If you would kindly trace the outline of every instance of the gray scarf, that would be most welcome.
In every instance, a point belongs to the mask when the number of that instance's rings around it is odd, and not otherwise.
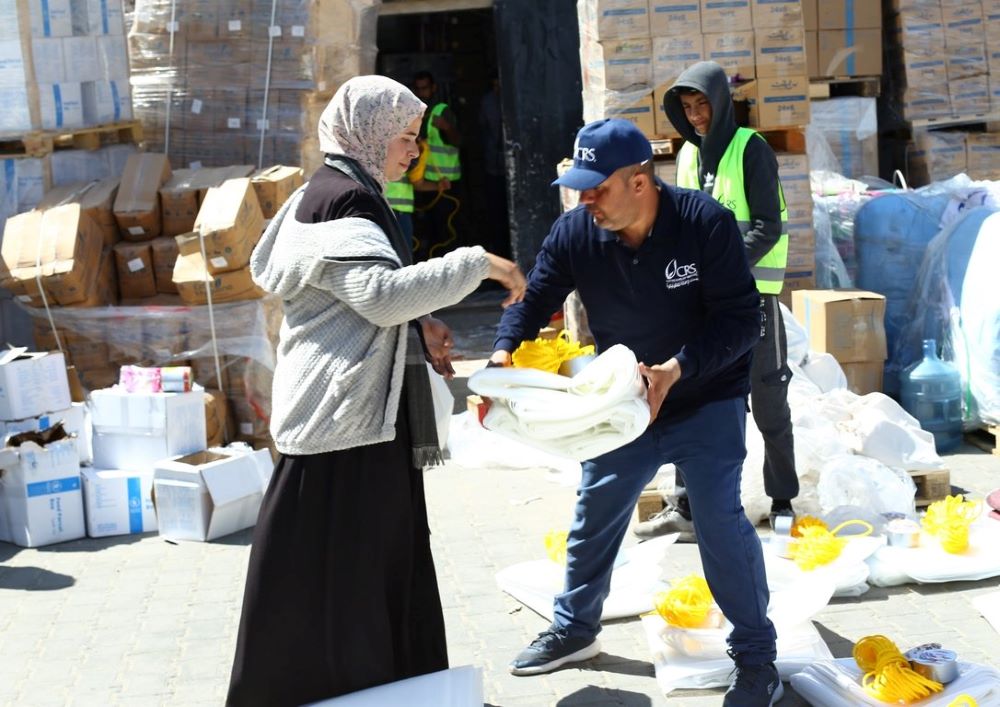
[[[411,438],[413,465],[418,468],[443,464],[443,459],[437,435],[434,407],[426,361],[422,330],[418,322],[411,322],[407,329],[408,333],[404,378],[404,387]],[[354,160],[343,155],[327,155],[325,159],[326,165],[345,174],[377,196],[377,202],[381,211],[382,222],[389,226],[388,236],[390,243],[404,267],[414,263],[411,248],[388,204],[382,196],[382,190],[371,176]]]

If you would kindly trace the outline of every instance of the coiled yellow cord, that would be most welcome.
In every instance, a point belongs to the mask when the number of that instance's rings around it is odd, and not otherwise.
[[[554,562],[561,564],[565,564],[567,555],[567,545],[568,531],[561,531],[551,530],[544,536],[544,545],[549,558]]]
[[[657,613],[670,625],[681,628],[698,628],[704,624],[714,603],[707,581],[703,577],[693,574],[671,583],[671,590],[655,593],[654,602]]]
[[[881,635],[872,635],[861,639],[854,645],[853,656],[857,664],[865,673],[862,679],[862,686],[867,694],[879,700],[892,703],[911,703],[943,690],[943,684],[919,675],[911,669],[909,663],[890,639]]]
[[[979,516],[981,509],[980,503],[965,501],[963,496],[959,494],[954,496],[948,496],[944,499],[930,504],[922,521],[922,526],[925,531],[938,538],[943,549],[947,552],[954,554],[963,553],[968,548],[969,540],[969,525]]]
[[[799,568],[806,571],[811,571],[817,567],[831,563],[839,557],[848,539],[843,537],[837,537],[837,533],[844,528],[851,525],[860,525],[865,528],[865,532],[853,537],[861,537],[869,535],[874,531],[872,525],[862,520],[848,520],[835,527],[831,532],[820,520],[819,524],[810,524],[799,528],[800,536],[794,541],[789,544],[789,554]]]
[[[594,352],[594,345],[581,346],[579,342],[571,341],[567,331],[563,329],[555,339],[544,339],[538,338],[533,341],[524,341],[512,355],[512,362],[514,367],[523,368],[531,368],[556,373],[563,362],[584,355],[588,355]]]
[[[827,524],[820,519],[810,515],[803,515],[796,518],[791,528],[790,535],[797,538],[802,536],[802,530],[809,527],[822,527],[824,530],[828,528]]]
[[[978,702],[971,696],[967,694],[962,694],[955,697],[948,705],[948,707],[978,707]]]

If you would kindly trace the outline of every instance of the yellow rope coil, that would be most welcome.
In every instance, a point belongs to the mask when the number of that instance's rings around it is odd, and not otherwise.
[[[907,660],[891,640],[881,635],[872,635],[861,639],[854,645],[853,656],[857,664],[865,673],[862,679],[862,686],[868,695],[884,702],[908,704],[920,700],[943,690],[944,686],[940,683],[921,676],[912,670]]]
[[[681,628],[698,628],[703,626],[714,603],[707,581],[702,576],[690,575],[672,583],[669,591],[655,593],[654,602],[657,613],[670,625]]]
[[[514,367],[523,368],[532,368],[553,373],[557,373],[562,363],[579,356],[592,354],[595,350],[593,345],[581,346],[579,342],[571,341],[567,331],[563,329],[555,339],[546,339],[538,338],[533,341],[524,341],[512,355],[512,362]]]
[[[967,694],[962,694],[957,696],[949,703],[947,707],[978,707],[978,702],[971,696]]]
[[[831,532],[821,520],[816,524],[809,524],[799,529],[800,536],[789,544],[789,554],[799,568],[806,571],[810,571],[820,566],[828,564],[837,559],[846,545],[848,538],[836,536],[838,532],[851,525],[859,525],[865,528],[865,532],[854,537],[861,537],[869,535],[873,532],[873,527],[867,522],[855,519],[846,521],[837,526]]]
[[[925,531],[938,538],[943,549],[947,552],[954,554],[963,553],[968,548],[969,540],[969,525],[980,515],[981,507],[979,503],[964,500],[964,496],[960,495],[948,496],[944,499],[930,504],[922,521],[922,526]]]
[[[555,563],[562,564],[566,564],[568,531],[561,531],[551,530],[544,536],[544,543],[547,555]]]
[[[828,528],[827,524],[820,519],[810,515],[803,515],[796,518],[791,528],[790,535],[797,538],[802,536],[802,530],[809,527],[822,527],[824,530]]]

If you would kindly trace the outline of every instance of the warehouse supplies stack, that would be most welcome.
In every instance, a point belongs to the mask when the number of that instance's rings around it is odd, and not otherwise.
[[[703,59],[719,62],[739,87],[735,89],[749,105],[749,126],[771,128],[802,126],[809,122],[809,98],[804,29],[801,0],[741,0],[733,3],[708,0],[681,5],[667,0],[578,0],[583,78],[584,121],[590,121],[605,117],[621,117],[634,121],[647,136],[677,136],[662,110],[663,95],[685,68]]]
[[[995,180],[1000,178],[1000,132],[975,132],[959,130],[923,130],[914,133],[913,140],[907,151],[907,176],[911,186],[922,186],[935,182],[943,181],[964,173],[977,180]]]
[[[856,179],[865,176],[879,176],[879,166],[877,107],[875,98],[854,96],[846,96],[817,101],[813,101],[809,137],[809,150],[811,169],[829,171]],[[815,140],[822,135],[823,141]]]
[[[855,77],[879,77],[882,73],[882,10],[881,3],[859,0],[803,0],[809,72],[810,78]]]
[[[33,130],[81,127],[131,118],[128,79],[129,72],[125,43],[121,0],[110,0],[98,3],[75,0],[7,0],[0,11],[0,89],[3,96],[4,111],[0,115],[0,132],[25,132]]]
[[[815,287],[816,252],[816,240],[813,222],[813,201],[810,183],[809,158],[806,154],[788,154],[777,154],[779,175],[788,214],[787,232],[789,236],[787,259],[784,284],[780,298],[786,305],[790,304],[792,290],[809,289]]]
[[[352,76],[374,72],[377,1],[281,0],[137,0],[129,44],[136,111],[146,125],[150,148],[168,153],[174,167],[239,164],[302,164],[311,174],[320,156],[315,131],[319,115],[339,85]]]

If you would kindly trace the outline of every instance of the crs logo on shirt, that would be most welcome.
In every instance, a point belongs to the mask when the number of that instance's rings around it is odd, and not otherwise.
[[[666,265],[665,272],[666,288],[669,290],[692,284],[699,280],[698,270],[694,263],[678,265],[677,260],[673,259]]]

